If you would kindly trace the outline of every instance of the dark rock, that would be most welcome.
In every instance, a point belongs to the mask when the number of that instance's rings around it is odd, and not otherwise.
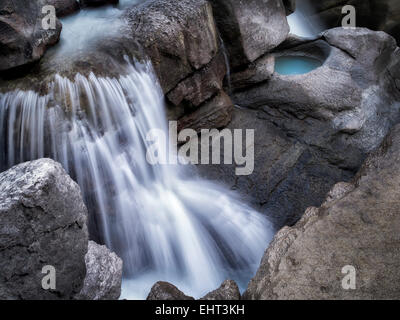
[[[286,14],[289,15],[295,12],[296,8],[296,0],[283,0],[283,4],[284,4],[286,10]]]
[[[88,235],[86,224],[87,212],[78,186],[66,173],[61,165],[49,159],[43,159],[18,165],[0,174],[0,299],[70,299],[81,290],[86,271],[85,264],[85,255],[87,251]],[[54,266],[56,273],[56,289],[44,290],[42,286],[42,279],[47,274],[42,274],[42,268],[47,265]]]
[[[274,48],[284,41],[289,32],[289,28],[286,18],[286,10],[281,0],[248,0],[244,1],[238,0],[212,0],[213,9],[218,28],[229,54],[230,62],[233,68],[253,62],[262,55]]]
[[[240,292],[238,287],[234,280],[225,280],[219,288],[209,293],[199,300],[240,300]]]
[[[164,282],[160,281],[153,285],[149,294],[147,298],[147,300],[194,300],[194,298],[192,297],[187,296],[176,287],[168,282]]]
[[[109,250],[106,246],[102,246],[90,240],[88,246],[88,251],[85,256],[86,270],[87,270],[86,275],[82,289],[75,299],[84,300],[117,300],[120,296],[121,292],[122,270],[123,262],[117,255]]]
[[[399,248],[400,208],[399,198],[400,168],[400,126],[396,126],[380,147],[368,158],[352,183],[343,183],[336,185],[330,193],[326,202],[319,208],[309,208],[301,220],[292,228],[286,227],[279,231],[264,256],[257,274],[250,283],[244,295],[245,299],[375,299],[400,299],[400,275],[398,271],[400,264]],[[344,290],[342,283],[345,276],[342,272],[344,266],[354,266],[356,274],[355,290]]]
[[[46,0],[46,3],[55,7],[57,17],[62,17],[73,13],[79,10],[79,5],[78,1],[74,0]]]
[[[56,21],[56,28],[47,30],[43,29],[42,24],[42,19],[47,15],[42,13],[43,6],[47,5],[47,0],[29,1],[24,2],[7,0],[3,0],[0,4],[0,71],[4,71],[13,68],[18,67],[38,61],[44,54],[48,47],[57,43],[59,39],[62,25],[57,19]]]

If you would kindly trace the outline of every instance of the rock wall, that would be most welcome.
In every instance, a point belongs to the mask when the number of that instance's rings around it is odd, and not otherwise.
[[[400,126],[396,126],[379,148],[370,155],[352,183],[339,183],[332,189],[323,205],[318,208],[308,208],[303,218],[292,228],[286,227],[279,231],[263,257],[259,270],[250,283],[244,295],[245,299],[394,299],[400,299],[400,275],[398,271],[400,266],[399,245],[400,212],[399,189]],[[355,267],[355,289],[346,290],[342,287],[342,282],[348,270],[343,275],[342,270],[346,266]]]

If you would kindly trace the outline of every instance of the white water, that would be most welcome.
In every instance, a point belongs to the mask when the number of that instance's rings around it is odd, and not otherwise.
[[[158,128],[167,131],[167,126],[162,94],[149,64],[134,67],[128,63],[128,75],[116,79],[98,78],[92,74],[87,78],[78,74],[73,82],[57,75],[47,96],[39,96],[36,92],[19,90],[0,95],[0,163],[3,170],[14,164],[46,156],[61,162],[64,167],[79,184],[90,212],[90,228],[101,235],[101,240],[122,257],[124,262],[123,298],[136,299],[145,298],[154,282],[164,280],[172,282],[188,294],[198,297],[216,288],[227,278],[234,278],[243,286],[254,275],[263,253],[273,234],[270,223],[265,218],[245,205],[227,190],[201,179],[193,178],[193,172],[184,167],[174,166],[151,166],[146,161],[146,134],[151,129]]]

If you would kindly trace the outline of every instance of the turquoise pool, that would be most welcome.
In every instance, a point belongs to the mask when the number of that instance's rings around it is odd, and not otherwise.
[[[321,66],[322,62],[316,59],[311,58],[302,56],[282,56],[276,58],[275,63],[275,72],[276,72],[282,75],[292,75],[305,74]]]

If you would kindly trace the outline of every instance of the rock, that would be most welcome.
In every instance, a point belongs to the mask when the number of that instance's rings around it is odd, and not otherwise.
[[[399,41],[400,39],[400,26],[399,22],[400,12],[400,3],[396,0],[372,0],[368,1],[360,0],[346,0],[348,1],[336,0],[328,1],[310,0],[315,10],[307,12],[310,16],[311,19],[317,18],[322,19],[328,28],[338,27],[342,26],[342,20],[345,15],[342,12],[342,8],[346,5],[352,5],[356,10],[356,27],[364,27],[378,31],[384,31],[390,34]]]
[[[234,280],[225,280],[219,288],[209,293],[199,300],[240,300],[240,292],[238,287]]]
[[[57,17],[62,17],[70,14],[75,12],[79,10],[79,3],[75,0],[46,0],[46,3],[55,7]]]
[[[181,106],[188,111],[193,110],[200,106],[205,101],[209,99],[222,90],[222,83],[227,71],[223,54],[220,52],[210,63],[200,70],[182,81],[166,95],[168,100],[176,107]]]
[[[48,47],[58,42],[61,30],[61,24],[57,19],[55,29],[44,30],[42,26],[42,20],[47,14],[42,13],[43,6],[47,5],[47,0],[42,0],[22,2],[18,2],[10,0],[3,0],[0,5],[0,71],[4,71],[13,68],[18,67],[38,61],[44,54]]]
[[[393,38],[382,32],[375,32],[365,29],[348,30],[341,28],[336,28],[323,33],[322,39],[306,43],[300,46],[275,52],[274,56],[295,56],[299,54],[319,59],[324,64],[319,68],[306,74],[291,76],[280,75],[275,73],[269,81],[252,87],[248,90],[240,91],[234,94],[233,99],[235,103],[243,107],[257,108],[266,106],[273,108],[285,118],[288,114],[292,114],[295,118],[304,120],[309,117],[316,119],[325,126],[323,135],[319,126],[310,128],[310,134],[299,133],[308,139],[308,144],[319,145],[320,148],[326,148],[326,138],[336,136],[338,149],[331,154],[340,154],[344,144],[358,150],[366,155],[370,151],[378,146],[391,127],[397,120],[399,116],[399,92],[387,68],[398,60],[396,43]],[[288,120],[276,119],[280,126],[290,126],[291,130],[301,131],[290,124]],[[375,43],[374,48],[369,48],[365,43]],[[314,51],[313,56],[309,53]]]
[[[194,298],[192,297],[187,296],[176,287],[168,282],[163,282],[161,281],[154,284],[147,298],[147,300],[194,300]]]
[[[378,149],[368,158],[352,183],[336,185],[327,201],[319,208],[309,208],[301,220],[292,228],[286,227],[279,231],[264,256],[257,274],[251,281],[244,295],[244,299],[396,299],[400,299],[400,275],[398,271],[400,264],[399,246],[400,210],[399,196],[400,170],[400,126],[396,126]],[[342,282],[348,271],[342,269],[346,266],[354,267],[356,272],[356,287],[352,290],[343,290]]]
[[[78,185],[67,175],[61,165],[49,159],[43,159],[18,165],[0,174],[0,299],[70,299],[81,290],[86,271],[85,264],[85,255],[87,251],[88,235],[86,223],[87,213]],[[42,279],[47,275],[42,273],[42,268],[49,265],[55,267],[56,277],[56,288],[48,290],[42,289]]]
[[[283,3],[285,7],[286,11],[286,15],[289,15],[295,12],[296,8],[296,0],[283,0]]]
[[[218,27],[220,33],[228,51],[231,65],[234,68],[247,64],[254,61],[262,55],[276,47],[285,40],[289,32],[289,27],[286,18],[286,10],[281,0],[248,0],[244,1],[238,0],[211,0],[213,7],[214,14]]]
[[[81,6],[85,7],[94,6],[101,6],[107,4],[118,4],[119,0],[80,0],[80,2]]]
[[[321,205],[332,186],[341,181],[349,182],[359,169],[369,152],[378,146],[389,131],[399,120],[399,95],[398,76],[399,51],[391,37],[386,34],[362,29],[347,31],[340,28],[328,31],[318,40],[289,39],[270,54],[255,62],[255,67],[241,73],[253,74],[253,78],[261,81],[232,81],[233,100],[241,108],[235,108],[229,129],[255,129],[254,151],[255,163],[253,175],[240,177],[235,174],[235,165],[198,165],[199,174],[207,178],[226,185],[242,194],[252,205],[272,219],[276,228],[296,223],[307,207]],[[291,76],[285,76],[274,73],[266,80],[262,80],[272,66],[274,58],[281,56],[307,56],[321,61],[321,67],[307,74]],[[257,67],[264,59],[268,62],[266,68]],[[367,49],[364,44],[375,43],[374,48]],[[251,111],[246,108],[256,109]]]
[[[85,256],[86,270],[86,275],[82,289],[78,295],[74,298],[81,300],[116,300],[120,297],[121,289],[123,262],[116,254],[112,252],[105,246],[99,245],[93,241],[89,241],[88,246],[88,251]]]

